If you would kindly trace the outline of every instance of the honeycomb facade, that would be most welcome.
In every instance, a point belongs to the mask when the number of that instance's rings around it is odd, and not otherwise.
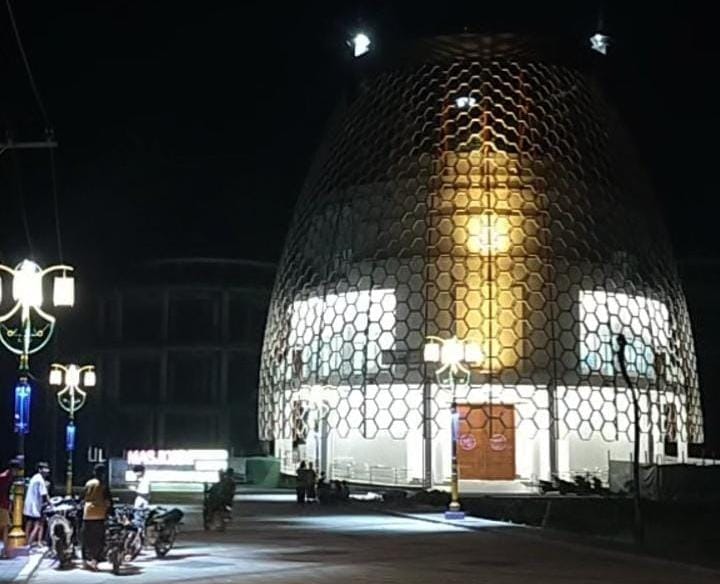
[[[458,457],[461,481],[482,486],[494,481],[520,489],[555,474],[565,476],[580,472],[604,475],[609,459],[628,460],[632,451],[634,403],[616,364],[617,334],[626,335],[628,370],[640,397],[643,460],[674,460],[685,455],[688,442],[702,441],[702,422],[693,343],[685,301],[664,231],[647,184],[618,121],[587,73],[587,54],[571,64],[546,44],[510,38],[465,35],[432,39],[379,57],[360,58],[361,79],[336,113],[297,204],[272,297],[261,362],[259,417],[261,439],[272,442],[285,472],[293,472],[299,460],[310,460],[334,478],[379,483],[441,485],[450,481],[451,402],[458,403]],[[451,380],[423,356],[430,337],[475,344],[481,357],[466,365],[469,375]]]

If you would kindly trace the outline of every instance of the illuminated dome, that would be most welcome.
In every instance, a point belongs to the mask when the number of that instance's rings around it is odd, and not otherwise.
[[[609,459],[630,460],[633,431],[632,398],[615,363],[618,333],[626,336],[629,375],[640,391],[643,459],[669,461],[686,455],[688,442],[702,441],[702,421],[690,322],[672,255],[648,185],[614,113],[586,73],[594,54],[534,40],[465,35],[432,39],[378,56],[371,53],[356,60],[362,77],[336,114],[299,198],[273,292],[262,357],[259,414],[261,439],[271,441],[284,471],[292,473],[299,460],[312,460],[335,479],[428,486],[447,484],[450,474],[450,404],[454,398],[459,407],[459,466],[464,487],[503,483],[520,491],[549,476],[588,472],[606,477]],[[427,344],[456,340],[473,353],[450,380],[448,369],[428,360]]]

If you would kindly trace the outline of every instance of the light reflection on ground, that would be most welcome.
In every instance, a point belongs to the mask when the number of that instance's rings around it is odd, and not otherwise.
[[[295,493],[287,492],[281,493],[270,493],[244,494],[236,495],[235,501],[242,502],[283,503],[293,502],[297,499]]]
[[[418,533],[435,533],[468,531],[467,527],[447,522],[423,521],[385,514],[344,514],[340,515],[328,515],[268,518],[264,520],[275,521],[282,521],[288,523],[290,527],[295,526],[304,529],[318,529],[323,531],[377,533],[401,533],[405,534]]]

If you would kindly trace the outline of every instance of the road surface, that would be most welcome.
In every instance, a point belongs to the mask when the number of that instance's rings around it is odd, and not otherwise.
[[[536,532],[493,522],[473,521],[472,529],[442,522],[438,516],[397,516],[374,511],[359,503],[330,509],[313,506],[298,507],[284,496],[260,496],[246,495],[237,502],[233,527],[225,533],[206,533],[199,530],[197,506],[189,514],[187,525],[175,548],[166,559],[158,560],[148,552],[126,567],[122,578],[111,575],[108,564],[101,564],[102,573],[90,573],[79,568],[63,572],[56,570],[49,559],[44,561],[31,579],[32,584],[96,584],[108,582],[166,584],[174,582],[222,584],[321,584],[377,583],[447,584],[476,582],[486,584],[622,584],[719,584],[720,572],[546,539]]]

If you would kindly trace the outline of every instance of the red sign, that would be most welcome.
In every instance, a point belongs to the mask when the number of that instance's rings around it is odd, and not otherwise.
[[[500,452],[505,450],[507,446],[507,438],[502,434],[494,434],[489,440],[489,446],[492,451]]]
[[[476,438],[471,434],[463,434],[459,436],[458,442],[461,448],[466,451],[470,451],[476,448],[477,444]]]

